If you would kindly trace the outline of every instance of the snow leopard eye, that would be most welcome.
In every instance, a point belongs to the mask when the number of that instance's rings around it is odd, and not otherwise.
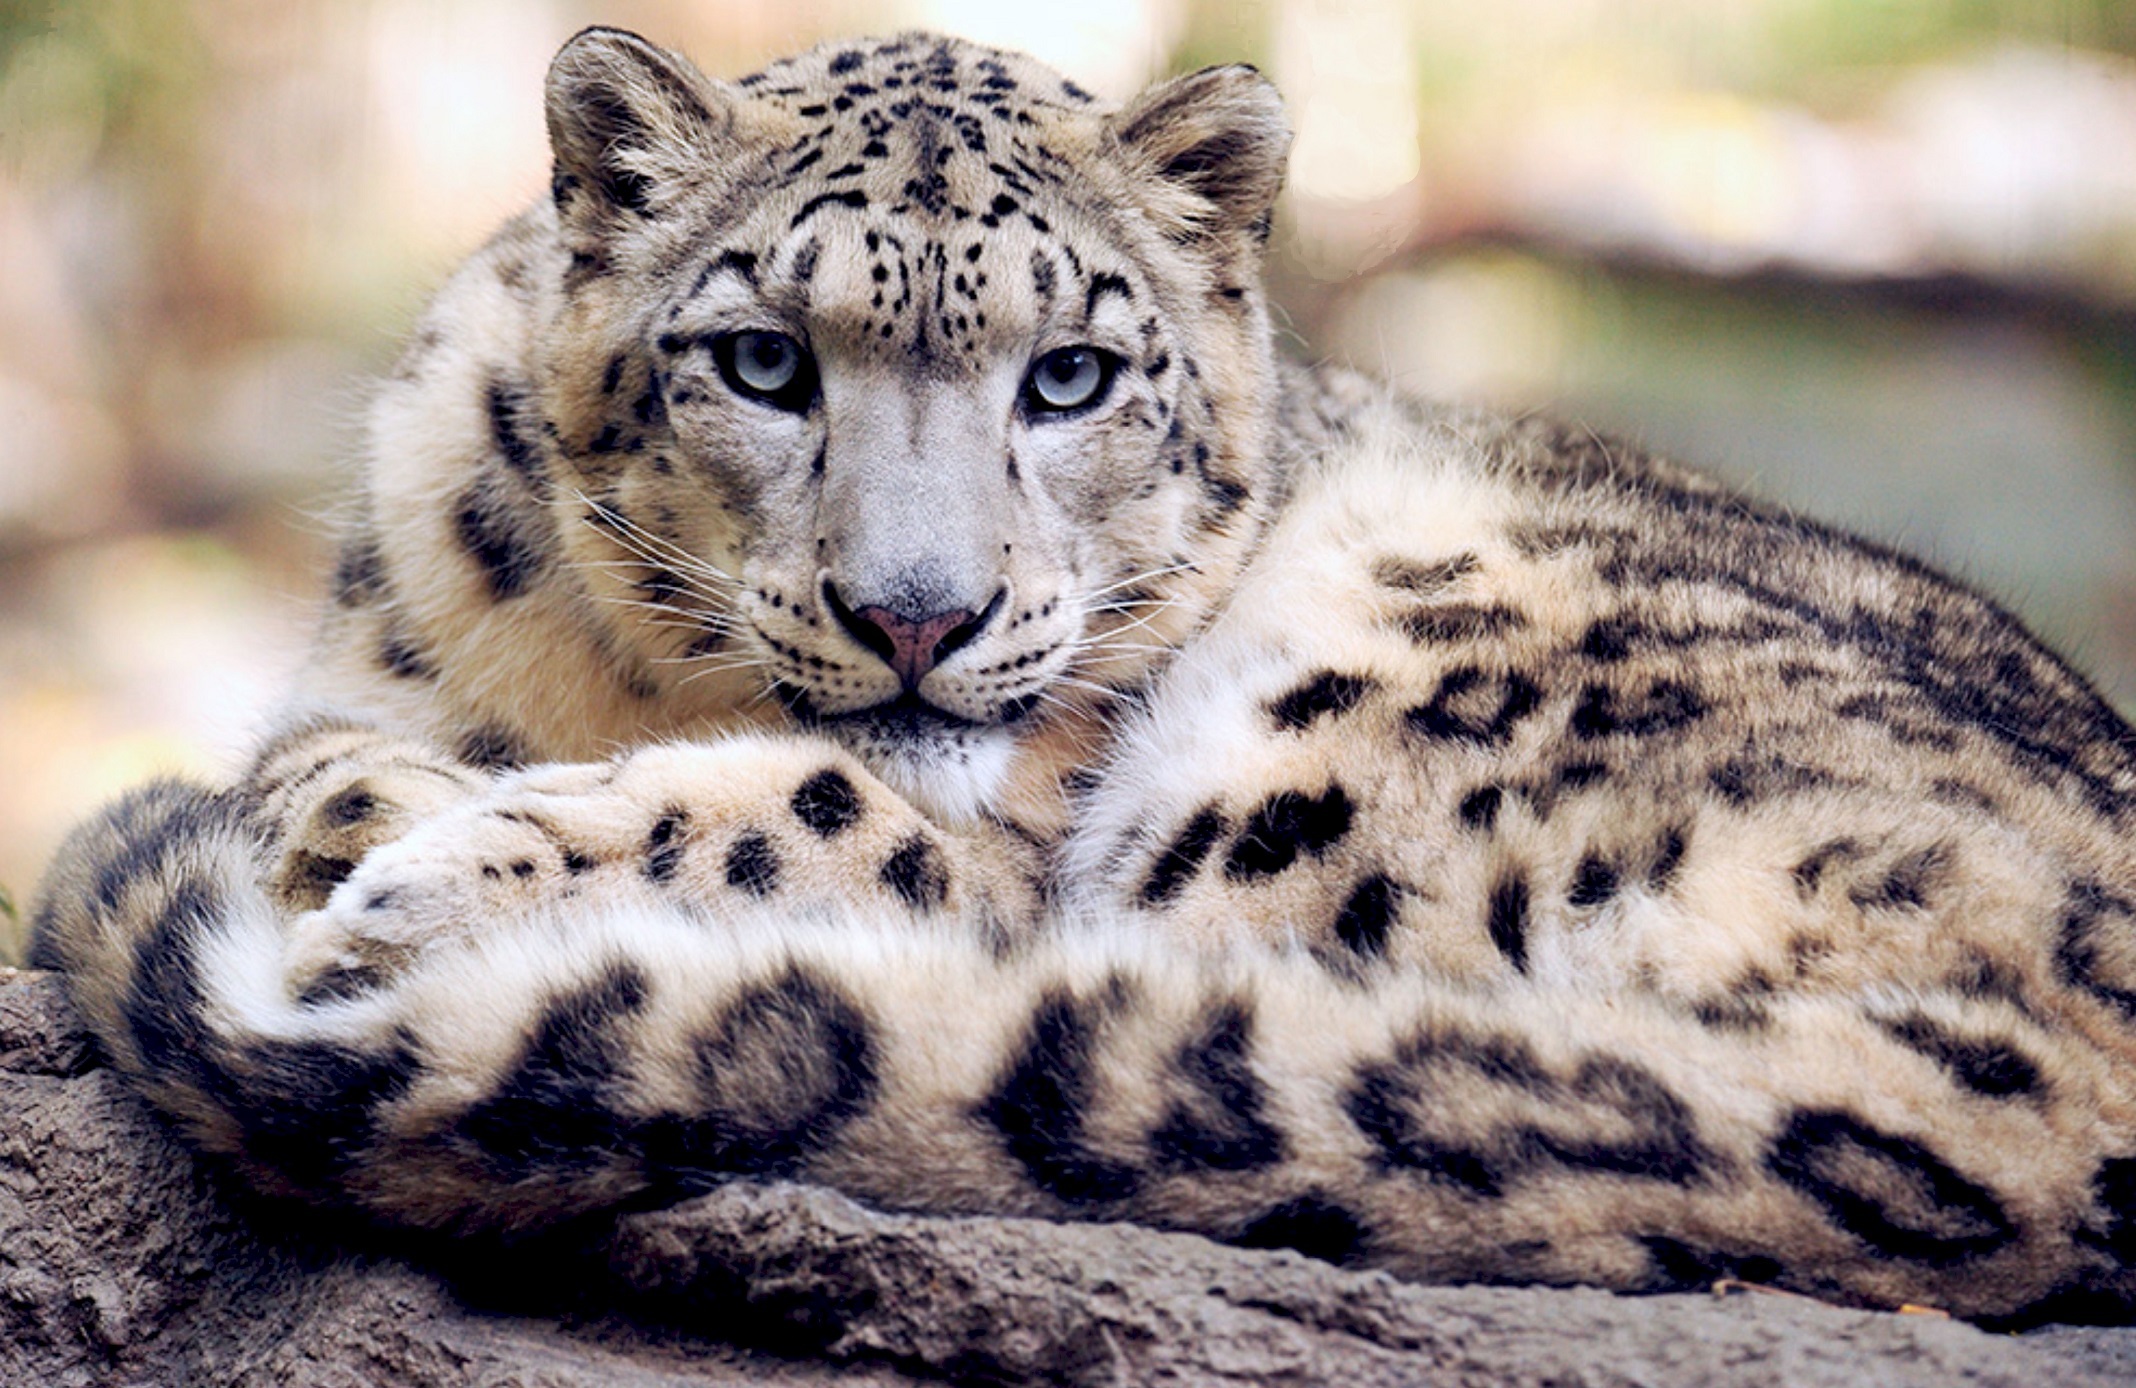
[[[713,344],[714,359],[727,385],[739,394],[792,413],[806,412],[816,394],[816,371],[810,354],[788,334],[772,331],[744,331],[720,336]]]
[[[1080,345],[1056,349],[1041,356],[1033,365],[1027,377],[1023,393],[1023,406],[1029,415],[1063,414],[1095,407],[1107,394],[1118,366],[1118,358],[1098,348]]]

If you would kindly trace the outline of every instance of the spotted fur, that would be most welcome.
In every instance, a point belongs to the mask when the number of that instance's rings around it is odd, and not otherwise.
[[[1917,564],[1581,433],[1430,407],[1276,358],[1257,270],[1287,137],[1268,86],[1238,67],[1179,78],[1116,110],[1024,58],[921,35],[825,47],[727,84],[629,35],[596,29],[569,44],[550,73],[553,192],[458,272],[379,391],[365,501],[336,568],[318,656],[287,716],[234,787],[148,786],[77,832],[41,893],[35,956],[63,970],[114,1061],[197,1142],[265,1187],[429,1229],[515,1233],[755,1176],[818,1180],[897,1209],[1129,1220],[1415,1276],[1658,1289],[1740,1276],[1868,1305],[1923,1301],[1990,1318],[2131,1309],[2136,1280],[2136,733],[2005,613]]]

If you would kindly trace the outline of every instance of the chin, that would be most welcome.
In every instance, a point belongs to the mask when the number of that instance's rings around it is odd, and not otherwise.
[[[1006,780],[1017,742],[1013,730],[1005,725],[972,723],[902,700],[896,705],[825,719],[816,727],[852,752],[887,785],[937,822],[951,826],[975,821],[989,810]]]

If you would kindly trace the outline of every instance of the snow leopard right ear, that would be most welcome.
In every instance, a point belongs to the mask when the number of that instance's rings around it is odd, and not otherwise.
[[[1130,165],[1144,172],[1148,209],[1176,238],[1187,242],[1226,241],[1244,232],[1256,244],[1265,241],[1274,202],[1282,186],[1291,133],[1282,103],[1273,86],[1251,66],[1236,64],[1201,70],[1149,88],[1110,119],[1113,132]]]
[[[684,58],[627,31],[596,26],[582,31],[565,44],[551,64],[546,85],[546,118],[556,167],[551,190],[564,221],[595,229],[634,217],[656,217],[670,197],[689,185],[690,172],[735,151],[736,98]]]

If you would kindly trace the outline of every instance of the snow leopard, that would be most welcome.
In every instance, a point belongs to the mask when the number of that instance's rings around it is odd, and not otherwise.
[[[1992,602],[1915,561],[1575,427],[1429,402],[1279,350],[1262,273],[1289,142],[1281,100],[1251,67],[1196,71],[1114,105],[1026,57],[925,33],[826,45],[731,81],[624,31],[593,28],[563,47],[546,80],[552,186],[450,277],[374,397],[355,505],[306,669],[238,775],[144,786],[75,831],[34,909],[33,961],[59,971],[111,1060],[195,1147],[260,1188],[414,1229],[509,1240],[754,1179],[817,1182],[889,1210],[1129,1222],[1418,1278],[1663,1290],[1739,1278],[1863,1306],[1925,1303],[1983,1319],[2126,1312],[2136,1294],[2136,734],[2089,684]]]

